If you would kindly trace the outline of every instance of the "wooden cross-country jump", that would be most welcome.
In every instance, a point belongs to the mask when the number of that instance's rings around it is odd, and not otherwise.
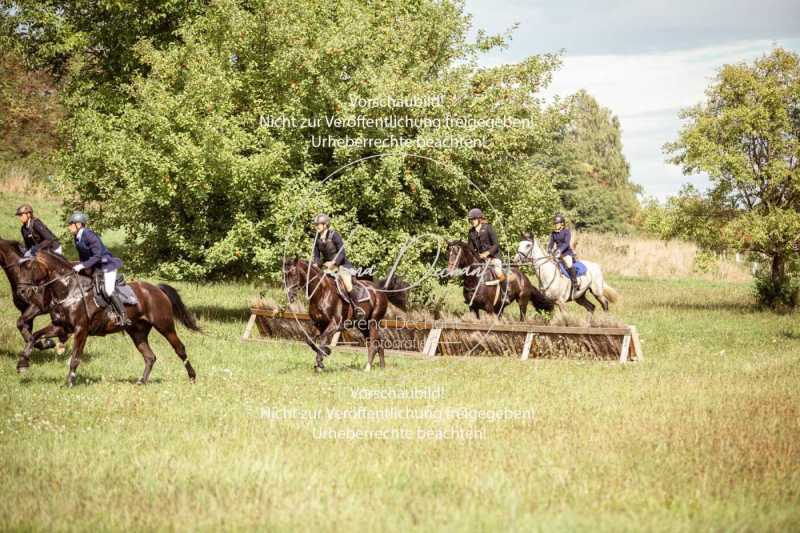
[[[585,327],[553,326],[519,323],[444,321],[419,321],[393,318],[380,321],[385,350],[390,353],[432,357],[437,355],[454,356],[486,356],[515,355],[524,360],[535,358],[575,358],[617,360],[621,363],[643,360],[643,350],[636,326],[614,327]],[[248,341],[294,341],[305,342],[307,338],[314,338],[315,330],[307,313],[254,307],[241,339]],[[359,333],[346,329],[333,337],[332,346],[364,348],[364,342]]]

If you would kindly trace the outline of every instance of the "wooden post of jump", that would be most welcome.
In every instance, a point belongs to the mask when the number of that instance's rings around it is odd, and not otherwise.
[[[432,328],[427,336],[425,344],[423,350],[423,354],[427,356],[431,357],[435,356],[438,348],[439,340],[441,335],[442,329],[440,328]]]
[[[242,340],[249,340],[254,326],[257,318],[257,315],[254,313],[252,313],[249,319],[244,332],[242,336]]]
[[[535,337],[535,333],[529,332],[526,336],[520,360],[525,360],[529,359],[530,351]]]

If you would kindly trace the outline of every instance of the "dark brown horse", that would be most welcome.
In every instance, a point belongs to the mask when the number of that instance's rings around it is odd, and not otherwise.
[[[26,344],[33,333],[34,319],[38,316],[49,313],[50,305],[49,296],[42,291],[29,286],[20,285],[19,278],[20,260],[23,259],[20,242],[0,239],[0,264],[8,279],[11,289],[13,302],[21,314],[17,322],[17,327]],[[62,355],[65,350],[64,345],[68,338],[66,333],[62,330],[58,335],[60,343],[56,352]],[[56,344],[50,339],[37,341],[35,348],[44,349],[52,348]]]
[[[379,355],[381,369],[385,367],[384,348],[381,342],[379,323],[386,313],[389,301],[404,310],[406,305],[405,292],[407,286],[401,281],[394,278],[390,281],[382,280],[375,282],[354,279],[353,284],[359,283],[369,296],[367,300],[356,304],[364,310],[365,318],[353,321],[353,309],[338,294],[335,278],[326,274],[318,267],[305,261],[295,258],[284,262],[283,273],[287,295],[290,302],[295,301],[297,289],[304,289],[309,301],[309,315],[318,332],[316,342],[307,337],[306,341],[316,354],[315,370],[320,371],[324,369],[323,358],[331,353],[330,344],[332,336],[337,332],[352,326],[357,328],[367,341],[368,359],[365,371],[371,370],[375,353]]]
[[[168,285],[155,286],[145,282],[129,283],[138,300],[138,306],[126,306],[126,314],[132,325],[121,328],[110,310],[99,306],[95,303],[93,282],[92,278],[74,273],[71,263],[62,257],[49,252],[38,252],[34,259],[22,265],[20,269],[20,282],[44,288],[52,297],[52,310],[53,324],[37,332],[32,336],[21,357],[18,367],[27,367],[30,353],[34,342],[40,338],[53,336],[60,328],[74,335],[74,344],[69,364],[68,385],[75,385],[76,371],[88,336],[103,336],[124,330],[129,335],[144,358],[145,366],[143,374],[137,383],[142,384],[147,382],[156,357],[148,343],[148,336],[153,327],[166,338],[183,362],[190,380],[195,381],[196,373],[188,359],[184,345],[176,334],[175,323],[176,318],[189,329],[199,331],[195,319],[186,308],[176,290]]]
[[[448,275],[452,277],[459,275],[463,275],[464,287],[463,291],[465,302],[479,319],[481,310],[500,317],[508,303],[517,301],[520,309],[520,322],[525,319],[528,303],[532,301],[536,309],[549,311],[553,310],[553,303],[542,294],[519,269],[512,267],[509,273],[507,287],[497,281],[492,271],[473,249],[469,244],[463,241],[448,241]],[[503,298],[504,292],[507,299],[505,303]]]

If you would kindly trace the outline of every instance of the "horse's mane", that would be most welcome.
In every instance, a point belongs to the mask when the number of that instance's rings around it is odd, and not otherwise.
[[[17,241],[12,240],[0,239],[0,252],[4,257],[6,253],[12,252],[18,256],[21,256],[22,254],[21,244]]]
[[[72,263],[62,256],[58,254],[46,250],[42,250],[36,254],[35,259],[38,263],[42,264],[46,267],[63,271],[72,269]]]
[[[471,261],[476,261],[478,257],[470,245],[466,241],[460,240],[454,240],[448,242],[448,246],[458,246],[468,254],[466,258]]]

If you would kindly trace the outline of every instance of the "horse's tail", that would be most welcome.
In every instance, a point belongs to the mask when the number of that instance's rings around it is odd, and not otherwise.
[[[537,310],[552,311],[555,305],[553,300],[549,299],[541,290],[534,286],[533,285],[531,295],[531,300]]]
[[[620,294],[608,284],[604,284],[603,289],[603,295],[612,303],[616,303],[620,298]]]
[[[189,312],[176,289],[166,284],[159,284],[158,286],[160,290],[166,294],[172,305],[172,311],[173,317],[180,321],[183,325],[192,330],[200,332],[201,330],[197,324],[194,316]]]
[[[387,280],[379,280],[376,285],[378,289],[384,291],[389,301],[394,305],[404,311],[407,311],[407,293],[409,286],[407,283],[393,276]]]

